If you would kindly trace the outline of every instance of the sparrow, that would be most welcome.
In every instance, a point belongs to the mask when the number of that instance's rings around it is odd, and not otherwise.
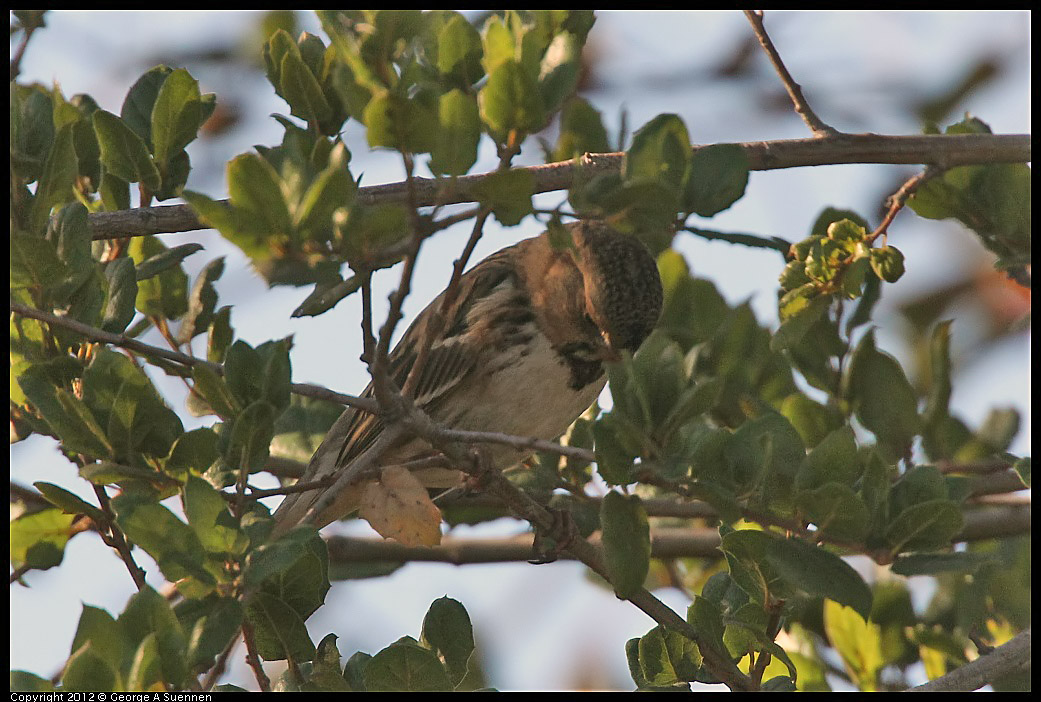
[[[663,290],[655,260],[642,242],[595,219],[567,224],[572,246],[554,246],[548,231],[491,254],[460,277],[456,295],[449,302],[440,325],[434,323],[447,291],[435,298],[411,324],[388,356],[390,376],[402,388],[427,337],[439,328],[415,383],[412,402],[438,423],[449,428],[556,440],[597,398],[607,382],[604,364],[620,360],[623,351],[634,352],[656,325],[662,308]],[[348,407],[328,431],[301,480],[308,483],[341,473],[369,449],[384,429],[379,416]],[[327,487],[288,495],[275,512],[276,536],[302,521]],[[351,485],[310,522],[318,529],[357,510],[364,485]],[[381,454],[378,465],[389,466],[436,454],[429,444],[407,436]],[[460,484],[464,474],[450,468],[425,468],[414,473],[426,487],[449,487]],[[504,469],[527,458],[533,452],[492,444],[484,456],[492,468]],[[362,395],[373,396],[371,382]]]

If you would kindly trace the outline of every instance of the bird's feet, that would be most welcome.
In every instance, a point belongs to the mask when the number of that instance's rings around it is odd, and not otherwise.
[[[566,509],[559,509],[548,507],[547,511],[553,516],[553,525],[548,529],[541,529],[536,526],[533,547],[537,558],[528,562],[535,565],[547,564],[556,561],[560,555],[564,551],[576,540],[580,537],[578,528],[570,512]]]

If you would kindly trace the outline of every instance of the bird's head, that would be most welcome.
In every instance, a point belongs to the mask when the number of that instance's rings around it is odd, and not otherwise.
[[[587,321],[595,325],[603,342],[601,357],[607,361],[619,360],[622,351],[634,352],[653,329],[662,313],[663,289],[656,263],[646,246],[633,236],[620,233],[601,222],[587,220],[573,226],[572,233],[576,266],[582,271]]]

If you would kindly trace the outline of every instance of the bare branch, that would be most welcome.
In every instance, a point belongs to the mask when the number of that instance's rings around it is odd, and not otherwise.
[[[469,539],[445,538],[439,546],[407,546],[383,539],[334,536],[326,540],[331,560],[336,563],[372,563],[442,562],[458,565],[506,562],[529,562],[538,555],[533,547],[532,534],[519,534],[511,537],[488,539]],[[654,530],[651,535],[651,558],[718,557],[719,536],[716,529],[673,529]],[[601,547],[600,536],[598,532],[589,541],[596,547]],[[574,560],[575,556],[564,554],[564,558]]]
[[[113,334],[67,317],[61,317],[11,301],[10,306],[11,312],[24,317],[28,317],[70,330],[89,340],[105,343],[132,351],[150,357],[162,359],[190,367],[201,365],[207,366],[219,374],[223,374],[223,365],[178,352],[147,344],[121,334]],[[338,393],[317,385],[302,383],[292,383],[291,391],[296,394],[334,402],[367,411],[377,411],[377,405],[373,400]]]
[[[1031,629],[1026,629],[1001,646],[997,647],[991,652],[936,679],[908,690],[908,692],[931,692],[950,691],[971,692],[979,689],[1003,675],[1022,670],[1029,670],[1031,661]]]
[[[877,237],[887,234],[888,228],[898,213],[902,210],[910,196],[914,194],[923,184],[942,173],[944,168],[936,165],[930,165],[924,170],[908,179],[896,192],[887,199],[888,210],[884,218],[877,228],[866,237],[866,241],[873,242]]]
[[[792,101],[795,110],[817,137],[833,136],[839,134],[837,130],[823,122],[810,107],[803,94],[801,87],[793,78],[783,62],[765,28],[763,18],[763,11],[743,10],[757,38],[782,81]]]
[[[942,164],[948,167],[973,164],[1027,162],[1031,160],[1031,139],[1029,135],[961,134],[897,136],[869,134],[841,134],[807,139],[747,142],[742,144],[752,170],[774,170],[798,167],[858,163],[899,164]],[[87,216],[95,239],[121,238],[207,229],[188,205],[180,204],[93,213]],[[569,189],[579,172],[588,177],[601,173],[619,173],[624,161],[624,152],[586,154],[574,160],[524,167],[534,176],[534,194]],[[476,202],[474,190],[489,174],[460,176],[448,184],[443,179],[413,178],[416,204],[421,207]],[[406,182],[360,187],[356,202],[365,205],[405,201]],[[705,147],[695,144],[694,151]]]

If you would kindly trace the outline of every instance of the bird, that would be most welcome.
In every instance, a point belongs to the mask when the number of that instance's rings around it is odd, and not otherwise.
[[[446,428],[502,433],[541,439],[557,439],[598,398],[607,381],[605,363],[619,362],[624,352],[635,352],[657,323],[663,304],[663,289],[654,256],[636,236],[619,232],[601,220],[583,219],[565,225],[571,240],[562,244],[547,231],[489,255],[460,277],[456,293],[442,311],[447,289],[434,299],[414,320],[388,355],[389,376],[402,388],[428,336],[434,335],[426,360],[413,382],[412,402]],[[332,426],[311,460],[300,482],[333,480],[369,450],[385,428],[379,416],[349,406]],[[305,519],[329,485],[287,495],[274,514],[277,536]],[[334,501],[309,520],[318,529],[355,511],[360,503],[364,483],[343,488]],[[382,451],[378,466],[398,465],[437,453],[421,439],[406,436]],[[484,459],[497,470],[526,460],[533,451],[495,444],[485,448]],[[451,468],[425,468],[414,473],[427,488],[445,488],[460,484],[464,474]],[[374,396],[371,382],[362,396]]]

